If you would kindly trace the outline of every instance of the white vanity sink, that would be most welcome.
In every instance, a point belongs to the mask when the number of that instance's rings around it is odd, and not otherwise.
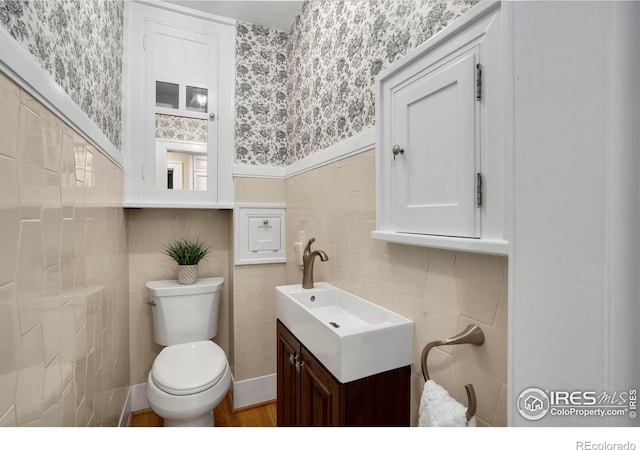
[[[328,370],[341,382],[345,383],[378,373],[412,364],[413,354],[413,321],[325,282],[316,282],[314,289],[303,289],[300,284],[276,287],[276,305],[277,317]]]

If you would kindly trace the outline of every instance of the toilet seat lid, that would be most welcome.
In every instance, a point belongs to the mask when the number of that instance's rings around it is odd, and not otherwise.
[[[221,348],[211,341],[199,341],[195,342],[169,346],[164,348],[156,358],[152,366],[151,375],[153,380],[161,390],[174,395],[185,395],[194,394],[205,390],[214,385],[224,374],[227,367],[227,361],[226,356]]]

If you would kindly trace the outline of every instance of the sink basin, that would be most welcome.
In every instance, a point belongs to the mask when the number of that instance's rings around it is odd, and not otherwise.
[[[412,364],[413,354],[413,321],[382,307],[325,282],[316,282],[314,289],[303,289],[300,284],[276,287],[276,309],[278,318],[301,342],[340,382],[345,383],[379,373]]]

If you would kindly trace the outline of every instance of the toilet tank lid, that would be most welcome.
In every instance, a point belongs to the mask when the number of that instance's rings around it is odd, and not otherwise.
[[[221,290],[224,282],[224,279],[220,277],[216,277],[212,278],[205,278],[199,279],[193,284],[187,285],[179,284],[177,280],[170,280],[152,281],[145,283],[152,296],[160,297],[165,296],[188,295],[217,292]]]

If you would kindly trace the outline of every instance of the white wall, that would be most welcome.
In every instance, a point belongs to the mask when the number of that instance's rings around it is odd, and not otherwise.
[[[639,385],[638,334],[633,322],[638,320],[640,248],[635,230],[640,230],[640,217],[638,193],[640,98],[637,77],[640,66],[639,4],[634,2],[515,2],[509,6],[513,37],[514,99],[514,221],[513,252],[510,264],[512,302],[510,423],[514,425],[570,426],[618,425],[638,424],[627,418],[546,417],[534,423],[521,417],[513,406],[521,391],[530,387],[563,390],[623,391]]]

